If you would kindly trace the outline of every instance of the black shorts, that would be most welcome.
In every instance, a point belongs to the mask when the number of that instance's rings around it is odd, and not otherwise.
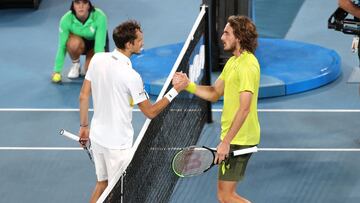
[[[250,154],[246,154],[237,156],[232,156],[227,159],[228,160],[219,164],[218,175],[218,179],[224,181],[236,181],[236,182],[240,181],[244,178],[247,165],[252,153],[248,153]],[[233,151],[247,148],[252,147],[254,146],[244,145],[230,145],[230,150]]]
[[[85,45],[85,49],[83,53],[82,54],[82,55],[86,55],[90,50],[94,49],[95,44],[95,40],[89,40],[82,37],[83,40]],[[108,33],[106,33],[106,40],[104,50],[105,48],[105,52],[109,52],[109,42]]]

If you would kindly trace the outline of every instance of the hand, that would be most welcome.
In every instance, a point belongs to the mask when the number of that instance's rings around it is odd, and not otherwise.
[[[353,4],[350,0],[338,0],[338,3],[339,7],[344,8],[342,9],[346,10],[350,7],[354,5]]]
[[[180,72],[176,72],[172,80],[172,84],[177,91],[179,92],[183,90],[187,87],[190,82],[190,81],[185,73]]]
[[[80,140],[79,140],[81,147],[85,147],[87,143],[89,140],[89,128],[87,127],[80,127],[79,134]]]
[[[215,156],[214,164],[219,164],[223,161],[229,156],[230,148],[230,143],[227,143],[222,141],[222,143],[221,141],[217,147],[217,152]]]
[[[358,51],[359,37],[357,36],[356,35],[353,39],[351,47],[353,53],[356,53]]]
[[[176,72],[173,77],[172,81],[172,85],[174,86],[179,84],[183,81],[184,77],[184,74],[186,77],[186,74],[182,72]]]

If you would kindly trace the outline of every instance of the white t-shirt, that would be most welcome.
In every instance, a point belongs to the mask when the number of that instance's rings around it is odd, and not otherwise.
[[[123,149],[130,148],[132,145],[134,132],[131,121],[132,121],[132,109],[134,105],[148,99],[148,95],[144,89],[144,85],[140,76],[132,67],[130,59],[115,49],[113,52],[107,53],[96,53],[91,60],[85,79],[91,82],[91,87],[94,112],[91,123],[90,134],[90,139],[103,146],[110,149]]]

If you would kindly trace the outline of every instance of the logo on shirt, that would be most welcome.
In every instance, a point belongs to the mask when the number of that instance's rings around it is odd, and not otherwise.
[[[134,103],[132,98],[129,98],[129,104],[132,108],[134,105]]]
[[[204,69],[205,57],[205,46],[203,45],[201,45],[199,51],[199,53],[195,55],[193,59],[192,64],[190,64],[189,69],[189,77],[190,81],[196,82],[200,82],[198,81],[200,77],[202,72],[203,72],[202,69]]]
[[[145,95],[146,98],[149,99],[149,97],[146,91],[145,92],[145,88],[142,93],[141,91],[139,94],[139,96]]]
[[[95,33],[95,30],[91,25],[90,28],[89,28],[92,33]]]

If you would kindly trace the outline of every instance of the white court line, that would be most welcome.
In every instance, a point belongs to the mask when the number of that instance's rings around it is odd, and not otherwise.
[[[281,152],[360,152],[360,148],[258,148],[258,151]],[[0,147],[0,151],[52,151],[81,151],[84,149],[80,147]],[[163,151],[168,150],[180,150],[183,148],[161,148],[157,149],[153,149],[155,150],[159,150]]]
[[[326,113],[356,113],[360,112],[360,109],[259,109],[258,112],[298,112],[311,113],[315,112]],[[80,109],[67,109],[45,108],[0,108],[0,112],[78,112]],[[360,151],[360,149],[350,149],[342,148],[338,149],[334,148],[333,149],[329,148],[323,148],[325,149],[317,148],[287,148],[262,148],[259,150],[268,151]],[[0,147],[0,150],[58,150],[83,150],[82,148],[78,147],[79,148],[57,147]],[[222,112],[222,109],[212,109],[212,112]],[[132,111],[138,112],[141,110],[135,109]],[[93,112],[93,109],[88,110]]]
[[[282,152],[286,151],[289,152],[360,152],[360,149],[358,148],[258,148],[258,151],[265,151]]]
[[[79,109],[65,108],[64,109],[58,108],[0,108],[0,112],[79,112]],[[93,111],[93,109],[89,109],[89,111]]]
[[[79,147],[0,147],[0,151],[45,151],[49,150],[50,151],[57,151],[55,150],[62,151],[72,151],[83,150],[83,148]]]
[[[312,113],[316,112],[323,113],[356,113],[360,112],[360,109],[258,109],[258,112],[299,112]]]
[[[258,109],[258,112],[287,112],[289,113],[293,112],[314,113],[356,113],[360,112],[360,109]],[[0,112],[77,112],[80,110],[78,109],[74,109],[68,108],[68,109],[48,108],[0,108]],[[212,109],[212,112],[222,112],[222,109]],[[133,111],[137,112],[141,112],[140,111],[139,109],[133,109]],[[93,109],[89,109],[89,111],[93,111]]]
[[[298,113],[356,113],[360,112],[360,109],[258,109],[258,112],[280,112],[293,113],[291,112]],[[212,112],[222,112],[222,109],[212,109]]]

